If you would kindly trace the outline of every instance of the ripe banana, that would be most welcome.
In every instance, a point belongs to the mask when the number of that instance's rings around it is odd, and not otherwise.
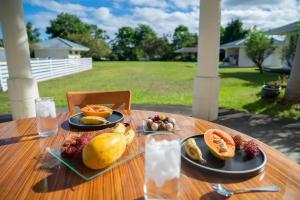
[[[130,144],[133,140],[135,136],[135,132],[134,131],[130,126],[131,125],[127,126],[123,123],[118,123],[112,131],[113,133],[117,133],[124,134],[126,138],[127,144]]]
[[[122,123],[117,123],[117,124],[113,130],[111,131],[114,133],[116,133],[125,134],[126,128],[124,124]]]
[[[128,144],[130,144],[133,140],[135,136],[135,134],[134,130],[130,128],[128,131],[126,131],[125,135],[127,143]]]
[[[86,125],[97,125],[107,123],[107,120],[101,117],[95,116],[86,116],[82,118],[81,118],[80,122]]]
[[[206,161],[207,160],[203,159],[201,150],[200,149],[197,145],[195,139],[190,138],[190,139],[187,140],[184,145],[185,150],[188,156],[189,157],[194,160],[200,161],[202,163],[206,163]]]

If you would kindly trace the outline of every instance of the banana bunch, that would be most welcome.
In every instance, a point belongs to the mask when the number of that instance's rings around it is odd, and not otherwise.
[[[97,116],[85,116],[81,118],[80,122],[86,125],[97,125],[104,124],[108,122],[107,120],[101,117]]]
[[[185,150],[188,156],[189,157],[194,160],[199,161],[204,164],[205,162],[206,164],[206,160],[204,159],[203,159],[201,150],[200,149],[197,145],[195,139],[191,138],[187,140],[184,145]]]
[[[134,131],[130,126],[126,127],[125,124],[121,123],[118,123],[112,131],[114,133],[118,133],[123,134],[125,135],[127,144],[130,144],[133,140],[135,136],[135,132]]]

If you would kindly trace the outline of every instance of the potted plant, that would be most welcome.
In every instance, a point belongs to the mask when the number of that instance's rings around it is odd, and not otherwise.
[[[261,91],[262,97],[265,98],[276,98],[280,93],[282,88],[281,87],[280,83],[279,83],[276,81],[271,81],[273,82],[268,82],[268,83],[263,85]]]

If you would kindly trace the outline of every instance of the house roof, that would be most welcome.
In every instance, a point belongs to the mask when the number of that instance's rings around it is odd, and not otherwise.
[[[220,46],[221,49],[234,48],[238,48],[244,46],[245,42],[245,39],[241,39],[239,40],[234,41],[227,43],[226,43]],[[182,48],[175,51],[175,53],[197,53],[198,48],[196,47],[184,47],[186,48]],[[285,44],[285,41],[283,40],[281,40],[274,38],[273,37],[274,41],[274,45],[276,46],[280,46]]]
[[[88,51],[89,49],[89,48],[73,42],[57,37],[39,43],[37,48],[40,49],[65,49],[69,50],[84,51]]]
[[[185,47],[187,48],[182,48],[175,51],[175,53],[197,53],[197,47]]]
[[[226,43],[220,46],[221,49],[236,48],[242,47],[245,46],[245,40],[247,39],[239,39],[241,40],[237,40],[232,42]],[[285,41],[283,40],[281,40],[273,38],[274,40],[274,44],[275,46],[279,46],[284,45]]]
[[[269,31],[266,31],[267,34],[274,35],[279,35],[295,32],[300,31],[300,22],[298,21],[296,22],[294,22],[283,26],[268,30]]]
[[[234,41],[227,43],[226,43],[220,46],[220,48],[226,48],[224,49],[229,48],[235,48],[243,46],[245,42],[245,39],[241,39],[239,40]]]

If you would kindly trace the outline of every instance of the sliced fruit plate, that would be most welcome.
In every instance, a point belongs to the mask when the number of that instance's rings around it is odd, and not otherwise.
[[[183,159],[188,163],[196,167],[200,170],[204,172],[218,175],[234,177],[247,177],[256,175],[263,171],[267,160],[265,153],[263,151],[253,144],[253,140],[244,143],[246,149],[241,149],[232,147],[231,149],[230,144],[233,140],[228,138],[226,139],[224,138],[228,152],[224,152],[220,153],[216,152],[212,144],[207,144],[204,134],[199,134],[201,135],[196,135],[185,138],[181,141],[181,154]],[[213,138],[214,136],[208,135],[206,139],[210,137],[216,141],[220,139]],[[221,146],[222,142],[217,141]],[[234,151],[236,152],[232,152],[232,148]]]

